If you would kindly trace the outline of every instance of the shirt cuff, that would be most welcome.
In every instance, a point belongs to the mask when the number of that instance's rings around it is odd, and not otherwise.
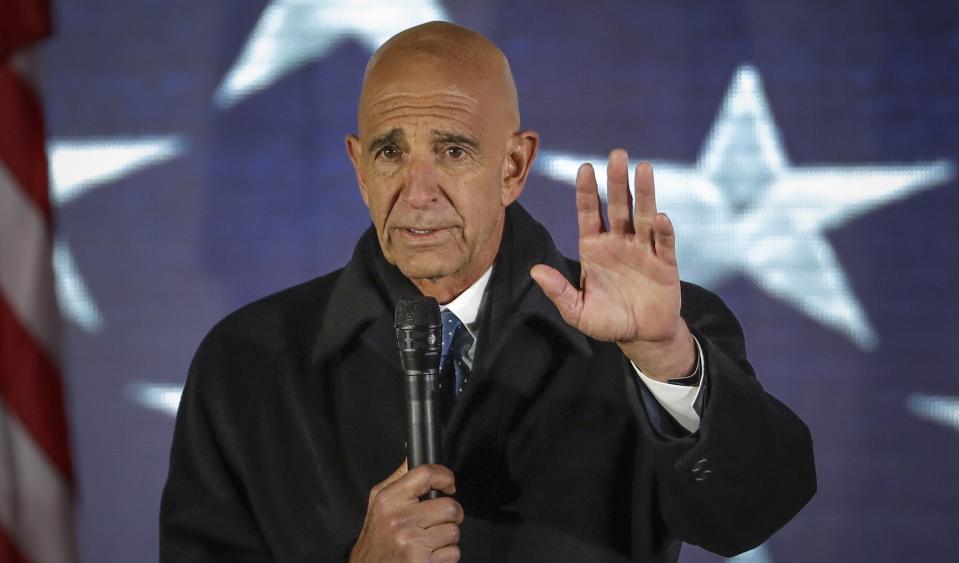
[[[639,378],[660,404],[682,427],[692,433],[696,432],[700,425],[700,417],[694,406],[705,382],[705,362],[700,343],[694,336],[699,364],[697,369],[701,376],[699,385],[689,386],[672,384],[655,380],[647,376],[631,361],[630,362]]]

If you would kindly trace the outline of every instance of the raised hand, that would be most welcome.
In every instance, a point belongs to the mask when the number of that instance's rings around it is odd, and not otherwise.
[[[408,472],[405,461],[393,474],[372,488],[369,498],[367,514],[359,537],[350,555],[350,563],[422,562],[453,563],[459,560],[459,526],[464,516],[462,506],[450,496],[421,501],[421,497],[431,490],[438,490],[450,495],[455,492],[454,477],[449,469],[440,465],[421,465]]]
[[[628,157],[623,149],[615,149],[610,153],[607,171],[607,195],[609,227],[604,223],[594,171],[590,164],[580,166],[577,176],[576,202],[578,214],[580,259],[582,267],[580,290],[573,286],[557,270],[545,265],[536,265],[530,274],[555,305],[566,322],[592,338],[616,342],[627,356],[648,376],[661,380],[684,376],[691,372],[696,359],[695,345],[685,323],[680,316],[681,293],[675,251],[675,236],[672,224],[665,214],[657,212],[652,166],[644,161],[637,167],[635,178],[636,202],[633,206],[628,184]]]

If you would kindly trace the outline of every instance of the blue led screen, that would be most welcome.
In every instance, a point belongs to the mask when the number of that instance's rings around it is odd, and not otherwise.
[[[659,204],[676,222],[681,275],[721,294],[743,323],[751,359],[764,386],[799,413],[814,433],[820,492],[800,516],[742,561],[947,561],[959,558],[959,379],[955,342],[959,334],[959,180],[959,8],[949,2],[604,2],[225,0],[56,3],[56,33],[39,52],[59,234],[54,261],[67,336],[63,359],[79,491],[81,549],[85,561],[156,561],[158,501],[166,470],[176,402],[194,349],[213,322],[246,302],[342,266],[369,220],[344,151],[344,135],[355,130],[355,108],[365,62],[375,47],[397,30],[429,19],[446,19],[482,31],[506,51],[518,84],[523,125],[541,133],[541,152],[521,200],[551,231],[564,253],[577,255],[573,173],[583,160],[603,166],[608,150],[619,145],[655,165]],[[687,547],[682,561],[719,561],[718,557]]]

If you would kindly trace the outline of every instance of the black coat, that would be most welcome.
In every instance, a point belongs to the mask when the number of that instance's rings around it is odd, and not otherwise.
[[[681,539],[727,556],[754,547],[787,522],[814,494],[815,482],[810,433],[798,417],[762,389],[746,359],[741,328],[719,298],[696,285],[682,284],[682,315],[704,347],[708,396],[699,432],[684,433],[649,395],[616,345],[592,340],[564,323],[554,307],[527,275],[532,264],[547,263],[577,281],[579,264],[561,257],[546,231],[517,205],[512,205],[489,286],[470,383],[452,413],[446,439],[447,464],[457,477],[457,498],[466,510],[460,544],[465,561],[675,561]],[[392,332],[392,313],[396,299],[418,292],[382,255],[372,229],[361,238],[347,267],[245,306],[219,323],[203,341],[193,362],[179,410],[160,518],[162,561],[332,561],[345,559],[362,526],[370,487],[387,477],[405,458],[403,382]]]

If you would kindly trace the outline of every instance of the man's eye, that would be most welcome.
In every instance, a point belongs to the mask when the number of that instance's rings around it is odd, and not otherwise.
[[[466,156],[466,151],[462,147],[456,146],[448,147],[446,151],[448,156],[453,159],[460,159]]]
[[[394,145],[391,145],[384,147],[380,150],[379,155],[388,160],[394,160],[398,159],[401,155],[399,148]]]

